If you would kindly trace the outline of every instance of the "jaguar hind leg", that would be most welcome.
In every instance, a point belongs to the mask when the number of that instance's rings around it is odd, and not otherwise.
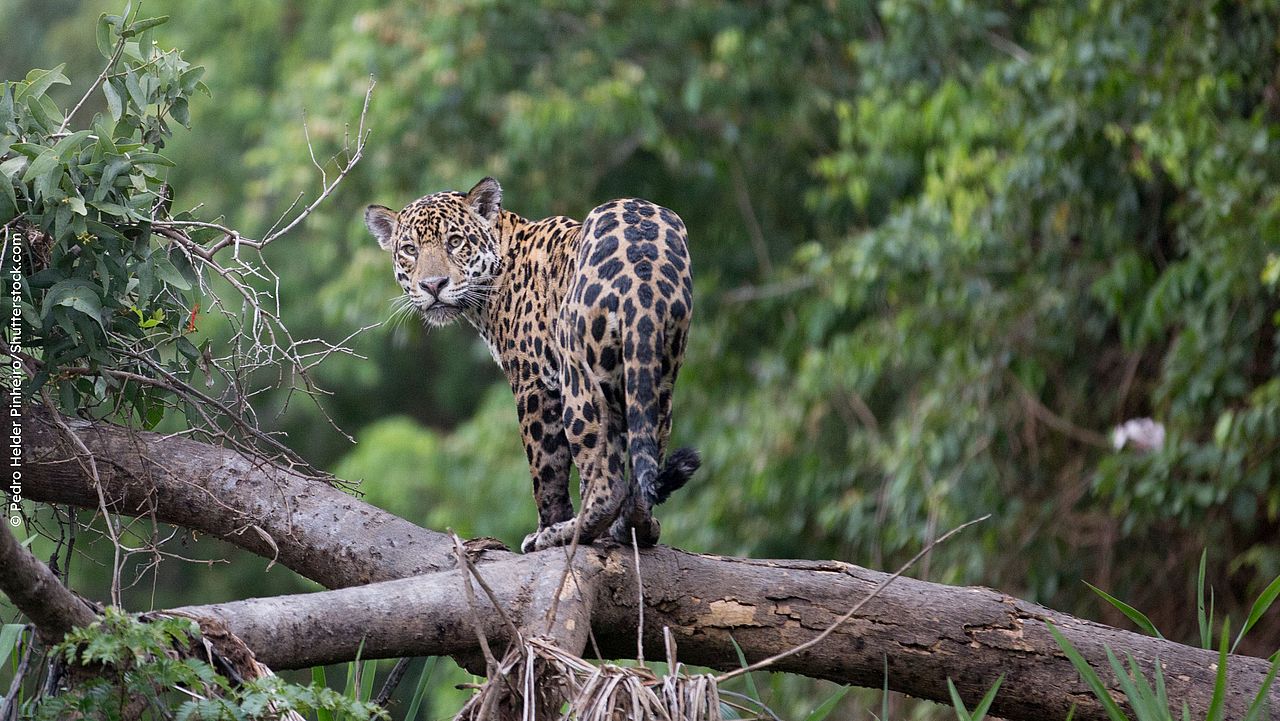
[[[578,367],[569,367],[563,384],[564,434],[583,483],[582,502],[578,517],[557,523],[526,538],[522,548],[537,550],[571,543],[576,532],[579,543],[587,544],[604,535],[618,516],[628,492],[624,471],[625,455],[621,435],[606,432],[611,426],[613,417],[602,388],[591,373]]]

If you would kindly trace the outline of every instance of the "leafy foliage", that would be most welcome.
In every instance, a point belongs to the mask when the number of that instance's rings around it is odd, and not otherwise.
[[[272,675],[234,684],[198,656],[177,652],[189,647],[198,630],[190,619],[165,617],[142,621],[109,606],[101,620],[88,627],[75,629],[51,652],[68,666],[92,668],[92,675],[60,695],[42,697],[29,703],[31,718],[51,721],[70,717],[103,719],[134,718],[174,719],[178,721],[253,721],[279,718],[283,712],[323,712],[332,720],[366,721],[390,717],[377,706],[317,685],[299,686]]]
[[[177,51],[163,51],[154,45],[153,30],[168,17],[141,18],[127,11],[122,15],[102,15],[97,24],[97,47],[108,63],[99,81],[108,112],[95,114],[88,128],[71,131],[72,113],[65,114],[47,93],[56,85],[70,83],[61,66],[48,70],[32,70],[23,81],[0,84],[0,176],[0,221],[6,225],[6,262],[10,243],[25,245],[21,308],[21,346],[36,353],[29,360],[35,380],[25,387],[30,395],[49,385],[64,411],[73,412],[110,401],[148,427],[158,423],[164,411],[157,398],[171,395],[151,384],[133,384],[124,393],[122,376],[101,374],[100,368],[122,368],[121,348],[135,346],[150,350],[173,371],[189,377],[200,352],[188,338],[196,277],[187,257],[153,235],[151,227],[158,216],[167,219],[171,199],[163,175],[174,162],[159,152],[173,132],[170,123],[188,124],[191,95],[208,90],[201,81],[204,69],[185,62]],[[142,376],[155,377],[149,367]]]

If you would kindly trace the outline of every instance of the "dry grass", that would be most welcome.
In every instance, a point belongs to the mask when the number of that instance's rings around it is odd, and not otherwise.
[[[549,639],[534,636],[512,647],[498,666],[496,677],[491,676],[455,717],[456,721],[540,721],[554,719],[581,721],[623,721],[649,719],[660,721],[722,721],[722,703],[757,715],[756,710],[743,708],[740,701],[730,702],[722,700],[714,675],[685,675],[680,664],[670,664],[671,673],[659,676],[649,667],[591,663],[558,647]]]

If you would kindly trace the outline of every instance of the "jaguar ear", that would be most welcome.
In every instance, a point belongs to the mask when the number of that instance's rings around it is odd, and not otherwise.
[[[370,232],[377,240],[381,248],[388,251],[392,249],[392,236],[397,218],[397,214],[389,208],[379,205],[368,205],[365,211],[365,223]]]
[[[479,215],[492,225],[497,218],[501,207],[502,191],[498,181],[491,177],[486,177],[474,186],[467,195],[466,200],[468,205]]]

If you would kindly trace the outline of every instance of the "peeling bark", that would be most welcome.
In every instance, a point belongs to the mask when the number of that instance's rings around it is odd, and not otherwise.
[[[272,465],[200,443],[77,421],[73,427],[97,457],[112,510],[195,528],[280,562],[336,591],[186,608],[182,612],[219,618],[271,666],[285,669],[353,658],[363,636],[365,657],[474,652],[476,642],[447,536],[417,527],[325,485]],[[1010,719],[1063,718],[1074,703],[1078,719],[1102,719],[1104,714],[1048,633],[1048,622],[1058,627],[1120,696],[1103,648],[1134,656],[1149,673],[1158,657],[1172,698],[1202,717],[1211,697],[1217,654],[1081,620],[986,588],[958,588],[901,577],[819,645],[776,663],[775,670],[879,688],[887,658],[890,689],[946,703],[948,677],[971,704],[1003,673],[1005,680],[991,713]],[[873,589],[886,574],[838,562],[725,558],[660,547],[641,551],[646,656],[662,657],[662,627],[672,628],[682,661],[728,670],[738,666],[731,637],[751,660],[764,658],[813,638]],[[574,563],[583,581],[568,594],[555,636],[575,646],[585,637],[587,621],[606,658],[635,657],[638,593],[630,548],[594,546],[580,549]],[[486,550],[480,570],[517,626],[535,629],[562,575],[564,548],[524,556]],[[27,494],[35,500],[97,507],[96,494],[48,422],[31,424]],[[1228,719],[1241,717],[1267,672],[1264,660],[1234,655],[1229,660]],[[481,618],[485,636],[500,643],[509,632],[494,612]],[[1272,717],[1280,715],[1280,691],[1271,692]]]

